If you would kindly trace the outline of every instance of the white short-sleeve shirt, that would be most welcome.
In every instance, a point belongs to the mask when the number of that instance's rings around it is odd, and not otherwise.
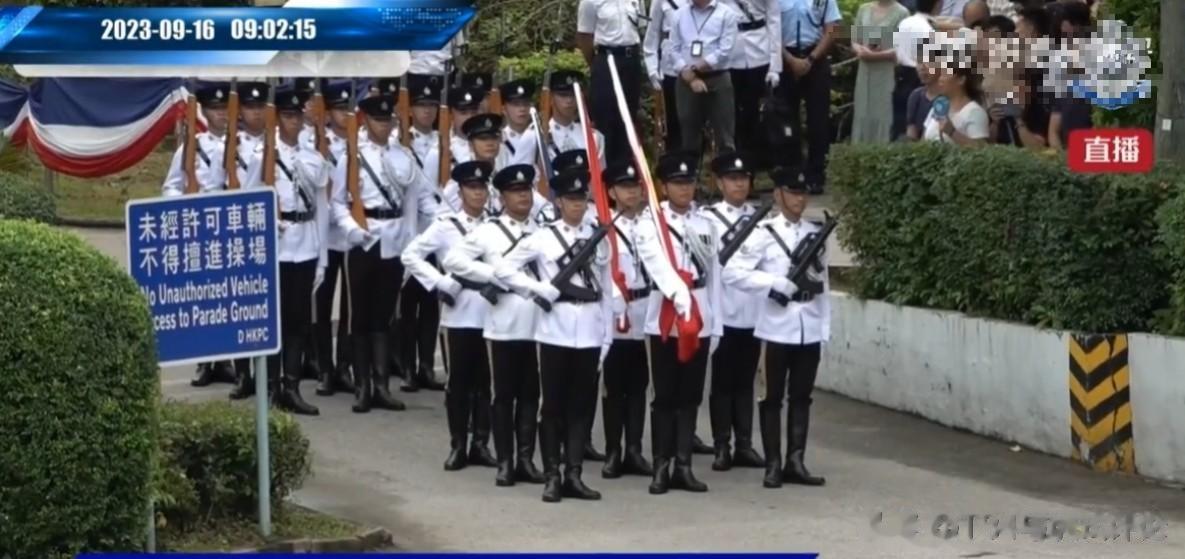
[[[989,135],[989,120],[987,112],[976,102],[970,101],[960,111],[950,114],[949,118],[956,130],[973,139],[986,139]],[[930,141],[944,141],[950,143],[954,141],[949,136],[941,132],[939,123],[931,109],[925,122],[924,139]]]

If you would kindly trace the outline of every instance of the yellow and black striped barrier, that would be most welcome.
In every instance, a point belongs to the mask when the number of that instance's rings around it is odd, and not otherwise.
[[[1085,463],[1097,471],[1117,471],[1135,473],[1131,402],[1129,389],[1130,377],[1127,334],[1109,335],[1072,335],[1069,340],[1069,386],[1071,410],[1071,425],[1072,457]]]

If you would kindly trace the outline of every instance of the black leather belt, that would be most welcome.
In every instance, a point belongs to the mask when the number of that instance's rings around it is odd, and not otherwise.
[[[625,46],[618,46],[596,45],[596,51],[597,55],[612,54],[616,56],[632,57],[638,55],[639,51],[639,47],[637,45]]]
[[[364,213],[367,218],[385,220],[394,219],[398,219],[402,217],[402,213],[401,210],[382,209],[366,209]]]
[[[802,47],[785,47],[786,51],[795,56],[801,58],[809,56],[814,50],[817,45],[810,45]]]
[[[479,291],[485,288],[488,284],[471,280],[461,276],[449,276],[454,280],[464,289],[467,289],[475,291]]]
[[[813,301],[815,297],[815,294],[807,292],[799,291],[790,297],[790,300],[794,302],[805,303]]]
[[[649,296],[652,290],[648,286],[643,288],[635,289],[631,289],[627,291],[628,296],[630,300],[639,300],[645,298]]]
[[[291,222],[300,223],[312,221],[315,217],[314,212],[281,212],[280,217],[281,220]]]
[[[557,302],[561,303],[584,304],[600,302],[601,301],[601,297],[599,293],[594,297],[576,297],[561,293],[561,295],[557,300]]]
[[[755,30],[765,28],[767,23],[763,18],[762,20],[752,21],[748,21],[742,22],[738,24],[738,30],[742,32]]]
[[[691,289],[701,289],[706,288],[706,279],[701,277],[693,281]],[[657,290],[657,286],[653,282],[647,290]]]

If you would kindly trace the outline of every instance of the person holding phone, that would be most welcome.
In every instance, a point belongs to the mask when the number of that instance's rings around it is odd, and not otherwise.
[[[979,87],[980,77],[969,64],[961,64],[953,69],[944,67],[938,78],[939,97],[935,98],[924,128],[924,138],[929,141],[941,141],[964,146],[984,145],[989,137],[989,121],[987,113],[976,99],[982,99],[982,93]]]
[[[693,0],[677,12],[672,39],[672,51],[675,67],[679,72],[680,80],[676,87],[676,103],[680,121],[683,149],[699,153],[702,143],[701,133],[705,120],[710,123],[719,151],[730,151],[734,149],[735,110],[734,93],[731,77],[726,67],[737,37],[740,17],[736,10],[718,0]]]
[[[908,10],[895,0],[876,0],[863,4],[858,11],[854,23],[852,48],[859,61],[854,96],[854,112],[851,139],[852,143],[888,143],[892,138],[893,93],[895,82],[895,70],[897,57],[894,46],[894,32],[902,21],[909,15]]]

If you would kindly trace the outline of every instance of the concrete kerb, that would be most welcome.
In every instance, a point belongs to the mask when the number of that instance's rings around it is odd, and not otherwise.
[[[371,528],[352,537],[316,539],[306,538],[274,542],[257,548],[237,550],[232,553],[299,553],[322,552],[362,552],[383,549],[393,545],[393,538],[390,532],[383,528]]]

